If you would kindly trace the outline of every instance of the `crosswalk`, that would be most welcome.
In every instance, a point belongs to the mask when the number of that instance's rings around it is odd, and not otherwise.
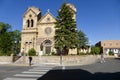
[[[44,75],[54,67],[55,66],[51,66],[41,65],[43,66],[39,66],[33,67],[34,68],[27,70],[29,71],[24,71],[20,73],[16,74],[11,77],[8,77],[2,80],[36,80]]]

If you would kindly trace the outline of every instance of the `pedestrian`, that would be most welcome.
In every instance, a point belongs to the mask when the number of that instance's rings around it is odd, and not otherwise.
[[[101,63],[105,62],[104,53],[101,53]]]
[[[31,66],[32,62],[32,58],[33,57],[29,56],[29,66]]]

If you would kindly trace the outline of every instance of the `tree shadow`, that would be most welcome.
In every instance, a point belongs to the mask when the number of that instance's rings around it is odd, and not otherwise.
[[[119,58],[115,58],[115,59],[120,60],[120,56]]]
[[[79,69],[69,69],[65,70],[52,70],[47,73],[43,76],[36,80],[120,80],[120,72],[114,73],[97,73],[93,74],[85,70]]]
[[[120,80],[120,72],[112,73],[99,73],[101,72],[93,74],[94,78],[94,80]]]

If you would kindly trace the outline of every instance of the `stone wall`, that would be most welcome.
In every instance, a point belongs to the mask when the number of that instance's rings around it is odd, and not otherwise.
[[[12,59],[11,60],[11,56],[0,56],[0,64],[4,64],[11,63]]]
[[[98,61],[98,60],[100,56],[98,55],[87,55],[79,56],[75,55],[77,56],[62,56],[62,64],[65,65],[82,65],[91,64],[97,61]],[[60,56],[35,56],[31,58],[33,58],[32,64],[33,63],[34,65],[45,64],[51,64],[60,65]],[[28,61],[28,57],[26,57],[26,63]]]
[[[62,56],[62,64],[65,65],[69,65],[67,66],[72,65],[84,65],[91,64],[95,62],[98,62],[100,59],[100,55],[84,55],[80,56],[76,55],[75,56],[71,55],[72,56],[69,55],[67,56]],[[32,56],[33,60],[32,59],[32,64],[38,66],[42,64],[49,64],[60,65],[60,56]],[[12,61],[12,57],[10,56],[0,56],[0,64],[2,64],[11,63]],[[28,56],[24,56],[26,57],[22,57],[17,61],[13,63],[22,64],[28,64]],[[109,55],[105,56],[105,58],[115,58],[115,56],[107,56]]]

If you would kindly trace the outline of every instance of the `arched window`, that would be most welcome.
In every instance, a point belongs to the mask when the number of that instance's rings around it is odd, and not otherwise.
[[[33,18],[31,21],[31,27],[33,27],[34,23]]]
[[[28,21],[27,19],[27,27],[29,27],[30,23],[29,19]]]
[[[52,42],[50,40],[46,40],[45,43],[46,46],[51,46]]]

